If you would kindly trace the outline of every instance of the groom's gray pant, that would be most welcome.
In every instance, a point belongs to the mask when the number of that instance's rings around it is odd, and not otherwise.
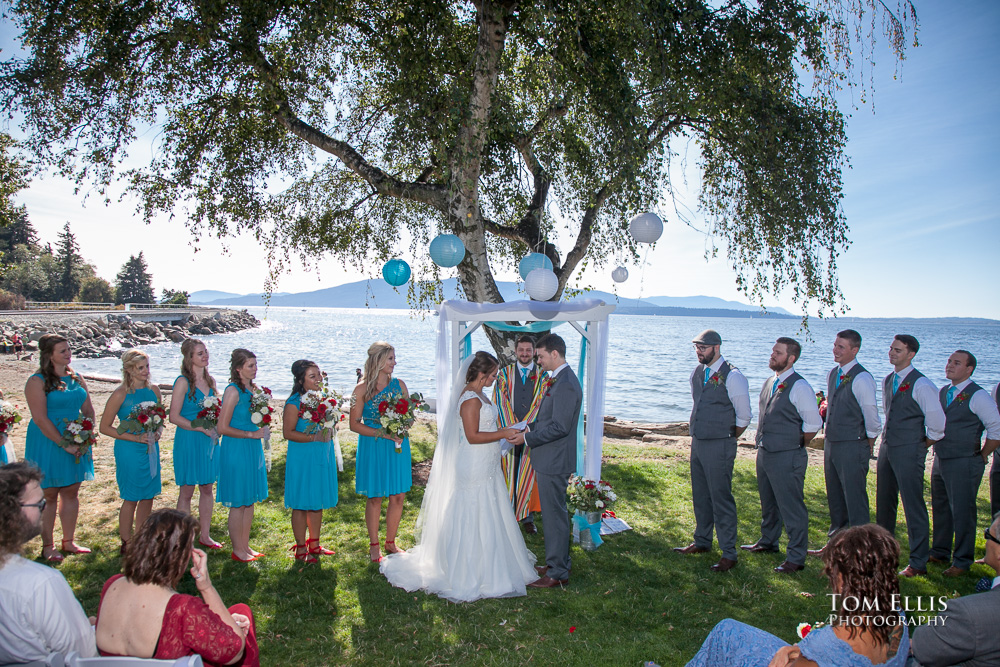
[[[566,493],[570,474],[545,474],[536,470],[536,480],[538,487],[542,516],[546,563],[549,569],[546,575],[557,580],[565,580],[569,579],[570,563],[569,550],[571,533],[568,511],[566,505]]]

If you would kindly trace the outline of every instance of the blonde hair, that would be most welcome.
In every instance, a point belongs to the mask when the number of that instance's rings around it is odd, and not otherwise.
[[[378,392],[377,385],[379,373],[384,365],[389,355],[394,352],[394,348],[388,343],[384,341],[377,341],[370,346],[368,350],[368,356],[365,362],[363,375],[361,381],[365,387],[365,391],[364,396],[366,401],[374,397]]]
[[[194,353],[198,347],[206,347],[200,339],[188,338],[183,341],[180,348],[182,353],[181,374],[187,381],[189,385],[188,394],[188,398],[193,398],[196,390],[196,380],[191,362]],[[203,370],[203,377],[211,390],[217,391],[216,383],[213,377],[209,374],[207,366]]]
[[[127,393],[140,388],[150,388],[150,384],[148,378],[140,385],[136,384],[132,374],[136,366],[140,360],[145,359],[148,364],[149,356],[145,353],[136,349],[131,349],[124,353],[121,358],[122,362],[122,369],[123,385]]]

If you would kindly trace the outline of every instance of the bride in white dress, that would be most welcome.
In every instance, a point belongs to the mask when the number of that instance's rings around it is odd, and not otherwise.
[[[465,387],[451,406],[437,446],[416,529],[417,545],[403,553],[389,554],[381,561],[380,570],[392,585],[410,591],[421,589],[454,602],[465,602],[486,598],[524,596],[527,584],[539,578],[534,566],[535,557],[526,547],[510,503],[500,465],[500,439],[512,437],[516,429],[497,430],[497,410],[482,391],[495,380],[499,365],[497,359],[485,352],[478,352],[463,364]]]

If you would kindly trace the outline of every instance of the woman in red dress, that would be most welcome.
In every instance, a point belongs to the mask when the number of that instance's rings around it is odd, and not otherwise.
[[[131,540],[124,560],[123,573],[110,577],[102,591],[96,630],[97,645],[100,655],[163,659],[174,659],[199,653],[207,666],[238,665],[248,667],[259,667],[260,661],[252,613],[248,605],[240,604],[227,608],[209,578],[206,553],[193,547],[199,524],[189,515],[174,509],[163,509],[153,512]],[[201,597],[179,594],[175,588],[193,559],[190,571]]]

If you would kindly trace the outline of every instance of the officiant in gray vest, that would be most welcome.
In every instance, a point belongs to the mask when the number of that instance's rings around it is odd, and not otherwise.
[[[875,379],[856,359],[863,339],[857,331],[849,329],[837,333],[833,347],[833,355],[837,365],[828,373],[824,452],[824,471],[830,517],[828,538],[843,528],[867,524],[871,521],[867,485],[870,457],[881,426],[877,405]],[[822,548],[808,553],[817,556],[822,554]]]
[[[924,478],[927,449],[944,436],[945,418],[935,385],[912,366],[912,361],[919,349],[919,342],[911,334],[896,335],[889,349],[889,360],[896,370],[883,380],[883,410],[885,421],[877,464],[876,503],[876,522],[895,536],[898,501],[901,497],[907,525],[910,552],[908,565],[898,574],[905,577],[925,575],[929,549],[929,520],[924,497]]]
[[[722,342],[721,336],[714,330],[706,330],[692,340],[699,363],[690,378],[693,403],[689,431],[692,438],[690,461],[691,488],[696,524],[693,544],[673,549],[682,554],[703,553],[711,549],[714,528],[723,556],[711,569],[717,572],[726,572],[737,564],[737,512],[732,490],[733,468],[737,450],[737,437],[744,432],[752,419],[748,381],[742,373],[722,357],[720,350]]]
[[[958,350],[949,357],[945,373],[951,383],[941,388],[939,398],[946,420],[943,439],[935,443],[931,477],[933,539],[928,561],[952,566],[942,572],[944,576],[959,576],[968,572],[973,562],[976,536],[977,496],[988,457],[1000,444],[1000,417],[996,404],[987,391],[970,379],[976,367],[976,358],[968,351]],[[981,442],[985,430],[986,442]]]
[[[793,368],[801,353],[801,345],[793,338],[779,337],[773,347],[768,367],[776,373],[765,382],[761,390],[758,422],[756,468],[762,514],[761,535],[757,542],[740,548],[752,552],[777,552],[783,524],[789,537],[785,561],[775,569],[777,573],[788,574],[804,569],[808,539],[808,514],[804,501],[804,482],[808,461],[805,445],[811,441],[822,425],[813,389]]]

